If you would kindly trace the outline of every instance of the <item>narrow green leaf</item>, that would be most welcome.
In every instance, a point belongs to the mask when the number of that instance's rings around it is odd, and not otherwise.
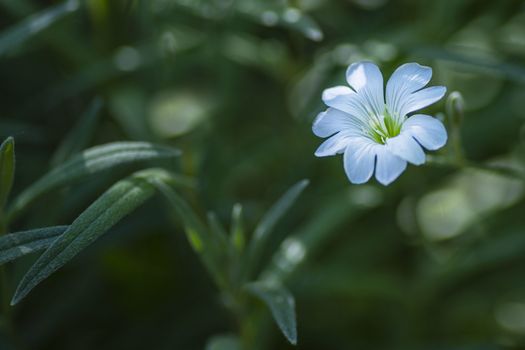
[[[18,47],[24,42],[36,34],[47,28],[58,20],[75,11],[80,7],[80,0],[69,0],[60,4],[47,9],[31,16],[0,34],[0,57],[10,52]]]
[[[271,260],[262,273],[260,279],[276,281],[282,283],[296,272],[300,265],[320,251],[325,244],[341,233],[340,229],[345,223],[349,223],[382,203],[381,194],[375,188],[367,186],[353,187],[348,191],[339,191],[319,204],[319,208],[311,218],[301,227],[286,238],[275,252]]]
[[[238,337],[234,335],[220,335],[212,337],[208,342],[207,341],[206,350],[241,350],[241,346],[240,341]]]
[[[180,155],[180,151],[172,148],[152,144],[144,142],[116,142],[91,148],[72,158],[68,161],[57,167],[52,170],[18,196],[8,212],[8,217],[16,216],[23,210],[33,201],[42,195],[61,186],[70,184],[83,178],[114,167],[143,161],[164,159],[176,157]]]
[[[167,199],[168,203],[172,206],[182,222],[189,242],[219,287],[226,288],[227,282],[227,277],[225,273],[218,264],[220,257],[223,252],[218,251],[216,242],[205,225],[193,210],[183,198],[169,186],[164,182],[151,179],[149,180],[163,196]]]
[[[77,123],[60,145],[53,156],[51,163],[54,166],[64,162],[87,147],[95,131],[96,127],[103,104],[102,98],[98,97],[91,102],[88,108],[79,119]]]
[[[267,305],[276,323],[286,338],[291,344],[296,345],[297,343],[297,332],[295,306],[294,298],[288,290],[279,284],[259,281],[246,284],[245,287],[248,292],[258,298]]]
[[[69,227],[40,257],[25,275],[17,288],[11,304],[17,304],[22,299],[36,286],[46,278],[61,267],[112,227],[124,217],[142,204],[154,194],[154,188],[144,177],[154,177],[154,173],[140,172],[118,182],[109,189],[83,212]]]
[[[163,182],[151,181],[152,185],[156,187],[159,191],[165,197],[175,210],[183,222],[186,231],[193,247],[199,254],[204,249],[209,247],[205,246],[205,242],[209,242],[209,234],[207,229],[200,219],[187,203],[184,199],[183,199],[169,186],[168,186]]]
[[[13,184],[15,171],[15,147],[14,140],[11,136],[4,141],[0,147],[0,211],[3,209],[6,203]]]
[[[244,248],[245,244],[245,235],[242,218],[242,204],[235,204],[232,210],[232,219],[230,235],[231,244],[238,252],[242,252]]]
[[[63,234],[69,226],[56,226],[54,227],[48,227],[12,233],[0,237],[0,265],[31,253],[46,249],[62,234]]]
[[[208,224],[210,228],[211,234],[217,248],[224,252],[225,252],[230,248],[228,237],[226,231],[219,221],[215,213],[211,212],[208,215]]]
[[[302,180],[290,188],[270,209],[264,216],[256,228],[249,244],[247,257],[250,261],[248,265],[249,273],[256,267],[259,262],[260,257],[265,246],[274,227],[277,223],[286,213],[291,207],[308,184],[309,180]]]

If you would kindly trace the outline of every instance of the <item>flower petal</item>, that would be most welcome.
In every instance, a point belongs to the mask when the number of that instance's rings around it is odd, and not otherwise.
[[[368,114],[366,106],[362,101],[360,97],[353,90],[346,86],[336,86],[336,87],[325,89],[323,92],[322,99],[326,105],[347,113],[361,120],[367,120]]]
[[[407,115],[409,113],[419,110],[432,104],[438,101],[444,96],[446,92],[446,88],[443,86],[434,86],[416,92],[412,94],[405,99],[400,102],[400,115],[403,116]]]
[[[328,137],[340,131],[345,130],[351,129],[355,128],[352,118],[349,114],[333,108],[328,108],[326,111],[319,113],[313,123],[312,128],[314,134],[320,137]]]
[[[406,168],[407,162],[390,152],[386,146],[378,146],[376,149],[377,165],[376,163],[375,176],[377,181],[386,186],[396,179]]]
[[[367,182],[373,174],[377,144],[370,140],[364,137],[354,137],[349,142],[344,152],[344,169],[350,181],[355,184],[361,184]]]
[[[324,141],[318,148],[315,152],[315,156],[320,157],[332,156],[343,152],[347,145],[349,140],[353,136],[344,132],[339,132]]]
[[[401,132],[398,136],[391,138],[387,139],[386,144],[387,148],[395,155],[411,163],[417,165],[422,165],[425,161],[425,154],[422,148],[409,132]]]
[[[410,117],[405,121],[402,127],[402,133],[407,132],[411,134],[422,146],[429,150],[436,150],[444,146],[447,140],[447,132],[442,122],[437,119],[427,115],[418,114]]]
[[[432,76],[432,69],[429,67],[423,66],[416,63],[406,63],[397,68],[387,82],[386,93],[386,102],[390,112],[403,116],[406,114],[401,114],[401,109],[405,101],[411,94],[427,85]]]
[[[376,115],[380,115],[384,113],[384,104],[385,106],[383,78],[378,66],[371,62],[357,62],[349,66],[346,73],[347,82],[357,93],[370,110],[369,113],[372,112]]]

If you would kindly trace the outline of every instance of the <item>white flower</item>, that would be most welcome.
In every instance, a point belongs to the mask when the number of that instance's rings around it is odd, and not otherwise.
[[[349,66],[345,76],[350,87],[340,86],[327,89],[323,92],[323,101],[329,108],[318,115],[313,124],[313,133],[320,137],[327,138],[315,152],[315,156],[322,157],[344,153],[344,169],[351,183],[359,184],[367,182],[375,171],[375,177],[382,185],[387,185],[396,179],[405,169],[408,162],[419,166],[425,162],[425,155],[423,147],[428,150],[436,150],[445,145],[447,138],[446,129],[440,121],[428,115],[419,114],[408,116],[408,114],[433,104],[444,96],[446,88],[442,86],[424,88],[431,79],[433,69],[414,63],[403,64],[393,73],[386,86],[386,103],[384,96],[383,77],[378,67],[372,62],[358,62]]]

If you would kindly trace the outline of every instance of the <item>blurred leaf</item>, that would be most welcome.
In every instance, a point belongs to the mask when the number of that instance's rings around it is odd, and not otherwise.
[[[245,285],[246,290],[264,302],[270,310],[275,321],[282,332],[287,339],[291,343],[295,345],[297,342],[297,333],[295,309],[295,302],[293,296],[288,290],[276,283],[260,282],[253,282]]]
[[[65,232],[68,226],[56,226],[11,233],[0,237],[0,265],[31,253],[46,249],[53,243],[56,238]]]
[[[217,248],[224,253],[231,248],[230,247],[228,237],[226,231],[217,218],[216,214],[211,211],[208,215],[208,224],[210,228],[211,234]]]
[[[235,204],[232,210],[232,219],[230,236],[231,244],[238,252],[242,252],[244,248],[246,237],[245,239],[245,235],[242,218],[242,204]]]
[[[145,117],[148,112],[146,108],[146,95],[140,86],[124,86],[111,93],[108,99],[109,101],[108,105],[112,116],[122,127],[128,137],[134,140],[148,141],[153,139],[149,126]]]
[[[238,3],[238,10],[243,14],[266,26],[281,26],[289,28],[300,33],[307,38],[314,41],[321,41],[324,36],[320,26],[307,14],[297,8],[283,6],[279,3],[272,4],[267,1],[252,0]]]
[[[89,107],[62,142],[53,156],[51,163],[54,167],[55,166],[69,159],[74,155],[80,152],[87,147],[95,131],[103,103],[102,98],[96,97],[91,103]]]
[[[14,140],[11,136],[4,141],[0,147],[0,212],[2,211],[7,201],[10,192],[12,187],[15,174],[15,157]]]
[[[274,227],[277,223],[286,213],[291,207],[308,184],[309,180],[302,180],[290,188],[267,212],[263,217],[256,228],[249,244],[247,254],[247,259],[249,259],[248,269],[249,269],[248,273],[253,272],[249,270],[254,269],[259,262],[260,257],[265,246]]]
[[[144,142],[116,142],[91,148],[72,158],[68,161],[55,168],[20,194],[15,200],[8,213],[8,217],[11,219],[25,209],[29,204],[40,196],[58,187],[70,184],[85,177],[117,166],[149,160],[156,160],[176,157],[180,155],[180,151],[176,149]]]
[[[382,196],[374,187],[365,185],[357,188],[353,188],[349,191],[344,191],[329,197],[305,225],[287,237],[281,244],[273,256],[271,262],[261,275],[263,280],[282,282],[291,276],[306,259],[311,257],[317,252],[331,239],[341,233],[338,229],[346,222],[350,222],[364,213],[382,204]]]
[[[206,350],[241,350],[241,346],[238,337],[231,335],[218,335],[220,336],[215,336],[209,340],[206,346]]]
[[[414,55],[418,55],[424,57],[446,61],[462,65],[468,68],[481,72],[486,72],[494,74],[498,76],[503,76],[512,81],[523,84],[525,83],[525,66],[517,64],[498,61],[493,57],[489,59],[485,57],[472,57],[446,50],[430,47],[422,47],[413,50]]]
[[[63,3],[47,9],[41,12],[31,16],[0,34],[0,57],[8,53],[30,38],[34,35],[37,34],[68,14],[77,10],[80,6],[79,0],[69,0]]]
[[[35,287],[46,278],[65,264],[112,227],[124,217],[136,209],[154,194],[155,190],[149,181],[164,181],[166,173],[162,171],[158,172],[152,171],[142,171],[118,182],[109,189],[82,213],[69,227],[40,257],[25,275],[17,288],[11,304],[17,304],[22,299]]]

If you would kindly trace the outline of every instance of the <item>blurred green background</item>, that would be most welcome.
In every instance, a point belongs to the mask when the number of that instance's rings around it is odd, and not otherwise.
[[[443,85],[464,95],[466,113],[461,129],[465,154],[470,160],[525,166],[525,2],[506,0],[90,0],[82,1],[0,0],[0,137],[15,136],[17,151],[15,195],[60,161],[64,139],[77,139],[79,149],[115,140],[140,140],[176,146],[185,152],[179,163],[166,165],[197,179],[198,187],[189,196],[199,212],[214,210],[225,225],[229,225],[232,205],[243,203],[246,226],[251,229],[267,209],[289,186],[304,178],[312,180],[304,195],[280,225],[268,259],[286,237],[287,259],[300,264],[285,282],[296,298],[299,342],[296,349],[525,349],[525,207],[523,182],[483,171],[441,166],[412,166],[388,188],[373,182],[359,187],[348,183],[340,157],[316,158],[312,155],[321,141],[311,133],[311,121],[324,107],[320,98],[322,89],[344,83],[344,71],[349,64],[366,58],[379,64],[386,78],[402,63],[414,61],[434,68],[433,85]],[[162,198],[155,197],[39,287],[14,310],[17,334],[25,349],[206,349],[207,340],[218,334],[236,332],[236,325],[223,305],[219,293],[189,245],[179,223]],[[10,230],[68,223],[124,173],[106,173],[44,198]],[[260,327],[263,349],[292,349],[268,316]],[[14,287],[35,257],[28,257],[9,266]],[[103,103],[97,117],[84,117],[94,101]],[[443,101],[423,111],[434,115],[445,110]],[[7,337],[0,336],[0,349],[11,349]]]

